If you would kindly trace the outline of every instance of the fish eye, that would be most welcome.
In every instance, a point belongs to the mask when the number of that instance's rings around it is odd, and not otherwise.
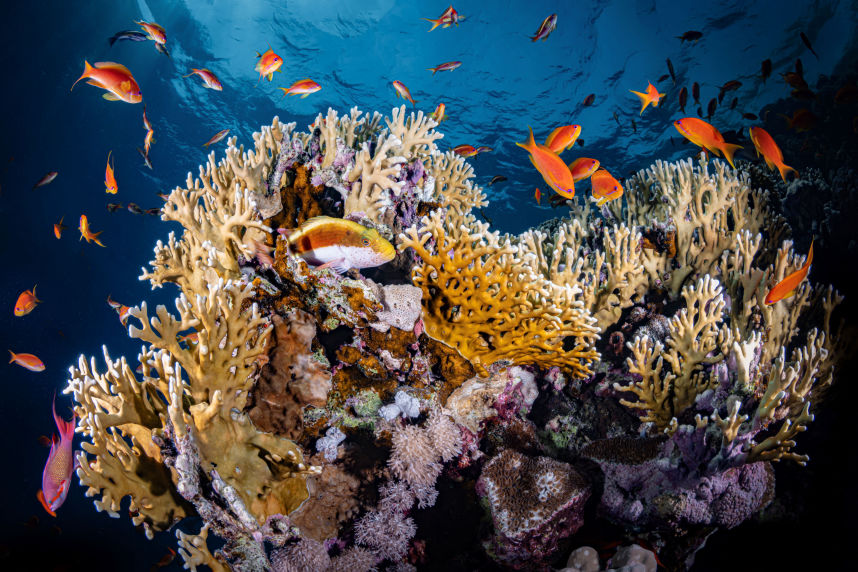
[[[362,245],[365,246],[365,247],[370,245],[370,242],[368,238],[363,238],[362,241]]]

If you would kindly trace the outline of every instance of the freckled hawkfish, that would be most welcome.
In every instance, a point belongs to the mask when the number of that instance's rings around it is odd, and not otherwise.
[[[365,227],[352,221],[324,216],[318,216],[310,219],[294,231],[284,231],[288,236],[290,251],[320,269],[330,268],[339,274],[353,268],[358,269],[376,267],[392,260],[396,253],[393,245],[379,234],[377,230]]]

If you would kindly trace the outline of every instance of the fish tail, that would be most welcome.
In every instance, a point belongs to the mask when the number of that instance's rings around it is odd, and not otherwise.
[[[189,77],[195,74],[196,72],[196,70],[195,70],[190,73],[181,77],[185,78]]]
[[[11,358],[9,362],[7,363],[12,363],[16,361],[17,356],[15,353],[10,350],[8,350],[11,355]]]
[[[436,20],[434,19],[422,18],[423,19],[433,24],[429,31],[430,32],[437,28],[442,22],[441,18]]]
[[[437,68],[426,68],[427,71],[432,71],[434,76],[437,71]]]
[[[54,393],[52,404],[52,408],[53,416],[62,440],[68,439],[72,439],[73,437],[75,425],[74,416],[71,422],[67,421],[57,414],[55,404],[56,393]]]
[[[85,68],[83,74],[74,83],[70,89],[71,92],[76,85],[76,84],[83,79],[88,77],[94,68],[85,60]]]
[[[732,144],[724,143],[723,147],[719,149],[723,152],[725,158],[735,170],[735,165],[733,159],[733,155],[737,150],[743,147],[738,145]]]
[[[632,90],[629,90],[633,93],[641,100],[642,107],[640,113],[642,116],[642,113],[649,104],[649,99],[646,94]]]
[[[782,179],[785,183],[787,182],[786,175],[788,172],[792,172],[795,176],[795,178],[799,178],[797,170],[784,164],[785,163],[781,163],[776,165]]]
[[[37,497],[39,501],[43,507],[51,516],[56,517],[56,512],[52,511],[50,507],[47,503],[42,490],[40,489],[38,492]]]
[[[36,293],[36,289],[37,285],[34,284],[34,286],[32,290],[34,300],[37,302],[41,303],[42,301],[37,298]]]
[[[520,147],[530,152],[535,148],[535,141],[532,129],[529,125],[529,135],[528,139],[524,144],[516,142],[515,144]]]

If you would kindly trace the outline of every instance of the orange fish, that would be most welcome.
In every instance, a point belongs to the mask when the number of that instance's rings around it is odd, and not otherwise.
[[[214,73],[207,69],[200,69],[192,68],[192,72],[182,77],[186,78],[196,74],[204,81],[204,87],[218,91],[222,91],[222,84]]]
[[[724,156],[731,166],[735,168],[733,161],[733,154],[742,146],[726,143],[722,135],[715,127],[701,119],[691,117],[687,117],[675,121],[674,125],[679,132],[686,138],[693,143],[719,156],[719,150]]]
[[[426,67],[427,71],[432,71],[434,76],[438,71],[452,71],[456,69],[461,66],[462,62],[460,61],[452,61],[440,64],[435,67],[431,68],[427,68]]]
[[[130,317],[130,312],[131,308],[124,305],[120,305],[116,310],[119,317],[120,321],[123,326],[126,326],[128,318]]]
[[[148,160],[148,155],[150,150],[151,144],[154,143],[154,130],[151,129],[147,131],[144,141],[144,155]]]
[[[633,90],[629,90],[633,93],[638,96],[641,101],[642,105],[640,113],[641,115],[648,105],[652,104],[654,107],[658,107],[661,96],[662,97],[666,95],[663,93],[659,93],[656,88],[652,84],[648,82],[648,86],[645,93],[638,92]]]
[[[582,157],[569,164],[569,168],[575,183],[576,183],[589,177],[599,169],[600,163],[598,160]]]
[[[429,116],[438,123],[439,123],[448,119],[446,113],[446,107],[444,103],[439,103],[435,110]]]
[[[530,153],[530,160],[543,177],[546,183],[560,195],[569,199],[573,198],[575,193],[574,180],[567,166],[558,155],[545,146],[536,144],[533,135],[532,129],[529,128],[529,137],[526,143],[515,143]]]
[[[35,289],[36,291],[36,286],[31,290],[26,290],[19,295],[14,308],[14,315],[20,317],[29,314],[35,308],[37,304],[41,302],[36,296]]]
[[[421,18],[433,24],[429,31],[430,32],[440,26],[443,28],[447,28],[454,23],[457,27],[460,21],[464,21],[465,17],[458,14],[451,4],[442,14],[440,18],[437,19]]]
[[[96,233],[92,233],[89,225],[88,220],[86,215],[81,215],[80,219],[79,228],[81,235],[80,239],[85,239],[88,243],[93,241],[100,246],[104,247],[105,245],[101,243],[97,237],[104,231],[100,231]]]
[[[462,144],[464,145],[459,145],[453,148],[453,152],[463,157],[468,158],[476,156],[478,154],[478,150],[472,145]]]
[[[265,76],[267,76],[268,80],[272,81],[274,72],[279,71],[283,61],[281,57],[273,52],[274,51],[270,48],[263,54],[257,53],[257,57],[259,60],[254,69],[260,73],[260,77],[257,83]]]
[[[50,515],[55,517],[57,509],[63,504],[70,489],[75,462],[72,447],[74,435],[75,423],[74,415],[71,421],[66,421],[57,414],[54,401],[52,405],[53,416],[60,435],[53,434],[50,452],[43,471],[42,482],[42,487],[37,496],[41,504]]]
[[[116,194],[118,190],[118,186],[114,174],[114,169],[110,162],[110,158],[112,151],[110,151],[108,156],[106,169],[105,174],[105,180],[106,192],[110,194]]]
[[[296,95],[300,94],[302,99],[313,93],[320,91],[322,86],[310,79],[305,79],[303,80],[297,81],[288,88],[277,88],[283,90],[284,95]]]
[[[408,88],[400,81],[397,80],[392,82],[392,84],[396,91],[397,97],[401,97],[409,101],[414,105],[416,105],[416,101],[412,97]]]
[[[605,169],[598,169],[591,177],[592,190],[593,196],[598,199],[597,206],[603,206],[607,201],[615,200],[622,196],[623,192],[623,188],[619,181],[614,177]]]
[[[16,363],[24,368],[34,372],[40,372],[45,370],[45,366],[41,360],[35,355],[27,353],[22,353],[16,354],[10,350],[8,350],[11,355],[10,363]]]
[[[749,130],[750,137],[756,149],[758,156],[762,155],[769,169],[777,168],[784,182],[786,182],[786,172],[792,171],[798,179],[798,172],[794,169],[784,164],[782,152],[779,147],[769,133],[760,127],[751,127]]]
[[[215,134],[210,140],[203,144],[204,147],[207,147],[222,140],[226,137],[229,132],[229,129],[224,129]]]
[[[196,346],[199,342],[199,333],[195,331],[195,332],[190,333],[183,336],[179,336],[178,339],[179,343],[184,342],[188,347],[192,347]]]
[[[166,41],[166,33],[163,27],[153,22],[135,21],[147,34],[148,39],[154,40],[157,44],[165,45]]]
[[[111,308],[118,309],[121,305],[121,304],[113,300],[112,300],[110,295],[108,295],[107,302]]]
[[[783,299],[788,298],[794,295],[798,287],[806,278],[813,260],[813,242],[812,242],[804,265],[798,270],[789,275],[771,289],[767,294],[765,298],[765,305],[771,305]]]
[[[142,96],[139,86],[128,69],[123,65],[112,62],[96,62],[94,68],[85,60],[85,69],[83,74],[73,85],[71,89],[81,80],[87,78],[89,84],[106,90],[108,93],[104,94],[102,98],[112,101],[123,101],[134,104],[142,101]]]
[[[539,206],[541,199],[541,193],[540,189],[536,186],[534,194],[534,198]]]
[[[555,128],[546,139],[545,144],[551,151],[558,154],[567,149],[572,147],[578,138],[581,132],[581,125],[569,125]]]
[[[806,108],[802,108],[795,111],[791,117],[781,114],[780,115],[786,119],[788,128],[790,129],[794,129],[798,132],[808,131],[814,128],[817,124],[818,118],[813,112]]]
[[[57,239],[61,239],[62,231],[67,228],[63,223],[63,216],[59,221],[53,225],[54,234]]]

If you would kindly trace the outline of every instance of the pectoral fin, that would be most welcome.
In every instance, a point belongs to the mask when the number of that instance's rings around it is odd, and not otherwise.
[[[121,101],[119,97],[118,97],[112,93],[106,93],[101,96],[106,100],[111,101]]]

